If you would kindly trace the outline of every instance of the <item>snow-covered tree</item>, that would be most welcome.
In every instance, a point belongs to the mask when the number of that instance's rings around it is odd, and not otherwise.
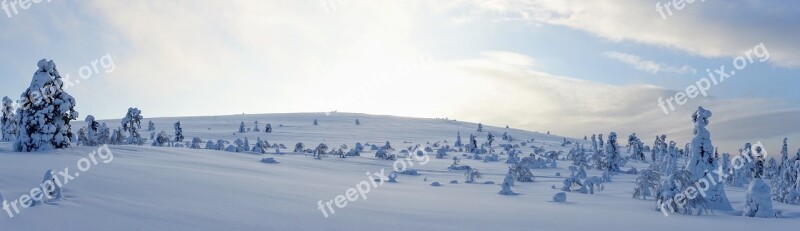
[[[753,155],[752,148],[752,144],[746,142],[744,148],[740,149],[740,156],[744,158],[738,158],[737,163],[733,163],[738,167],[734,169],[733,174],[729,177],[732,177],[731,185],[737,187],[744,187],[748,185],[752,180],[755,176],[756,168]]]
[[[183,142],[184,138],[182,131],[181,123],[180,121],[176,121],[178,122],[174,123],[175,141],[178,142]]]
[[[301,141],[299,144],[298,142],[295,146],[294,152],[296,153],[300,153],[304,152],[304,150],[305,148],[303,143]]]
[[[509,170],[509,171],[505,177],[503,182],[501,185],[501,190],[498,194],[505,195],[516,195],[516,193],[512,191],[511,187],[514,185],[514,178],[512,175],[512,170]]]
[[[267,133],[271,133],[273,130],[271,124],[267,123],[265,127],[265,132]]]
[[[479,123],[478,126],[477,132],[483,132],[483,127],[482,123]]]
[[[89,142],[87,135],[86,128],[80,128],[77,133],[77,145],[79,146],[81,145],[88,146],[90,145]]]
[[[515,181],[522,182],[534,182],[535,178],[534,176],[526,164],[521,161],[520,162],[511,166],[510,165],[510,170],[513,177],[514,177]]]
[[[355,121],[355,125],[361,125],[361,124],[359,119],[356,119]]]
[[[494,140],[494,136],[490,131],[487,135],[487,142],[490,148],[491,148],[492,145],[495,139]]]
[[[62,186],[55,171],[51,170],[47,170],[44,176],[41,184],[42,188],[42,202],[47,203],[55,200],[59,200],[63,198],[63,192],[61,186]]]
[[[202,144],[205,143],[203,140],[197,137],[194,137],[192,140],[191,145],[190,143],[189,148],[194,149],[202,149]]]
[[[714,148],[711,141],[711,133],[705,128],[709,123],[709,119],[713,113],[705,109],[701,106],[692,116],[694,124],[694,136],[691,143],[690,150],[690,160],[686,168],[692,173],[692,182],[710,179],[715,181],[719,177],[712,172],[717,169],[718,164],[714,154]],[[731,205],[724,190],[724,184],[719,183],[711,186],[706,192],[706,198],[711,209],[729,211],[733,210]]]
[[[243,121],[240,123],[239,132],[240,133],[246,133],[247,131],[246,127]]]
[[[96,121],[94,116],[90,115],[89,115],[85,118],[85,122],[87,126],[86,133],[86,142],[84,145],[88,146],[92,146],[99,145],[98,138],[98,133],[100,128],[100,124]]]
[[[153,141],[152,146],[162,147],[169,146],[171,139],[165,131],[161,131],[157,136],[155,140]]]
[[[460,134],[460,132],[458,132],[456,141],[454,145],[456,147],[461,147],[463,146]]]
[[[743,216],[750,217],[755,217],[766,218],[775,217],[775,213],[772,208],[772,200],[770,196],[771,191],[769,186],[760,178],[756,178],[749,186],[746,195],[745,203],[745,207],[743,212]]]
[[[619,146],[617,142],[617,135],[615,132],[611,132],[608,137],[608,144],[606,147],[606,162],[609,171],[616,172],[621,172],[621,163],[622,159],[620,153]],[[601,138],[602,141],[602,135]]]
[[[154,131],[156,130],[155,123],[151,120],[149,121],[148,122],[148,131]]]
[[[314,127],[315,126],[318,126],[319,124],[317,119],[316,118],[313,122]]]
[[[605,142],[604,144],[603,134],[599,134],[598,137],[598,150],[605,150],[604,146]]]
[[[657,189],[655,198],[656,202],[656,210],[664,213],[665,214],[679,212],[683,214],[694,214],[699,215],[703,213],[709,213],[710,205],[704,196],[697,196],[691,199],[685,196],[684,192],[687,186],[694,185],[693,177],[691,172],[687,170],[679,170],[669,175],[660,185]]]
[[[656,171],[652,169],[646,169],[640,172],[640,176],[636,180],[636,188],[634,188],[633,198],[640,198],[646,201],[648,196],[653,196],[653,192],[656,192],[661,181],[660,178],[660,174]]]
[[[0,141],[7,142],[13,142],[16,140],[17,128],[16,114],[14,112],[14,107],[13,102],[9,97],[4,97],[2,107],[2,116],[0,119],[0,126],[2,126],[2,140]]]
[[[597,151],[598,150],[598,146],[596,138],[596,136],[594,133],[591,138],[592,144],[592,149],[593,151]]]
[[[97,134],[95,141],[96,146],[97,145],[110,144],[111,140],[111,132],[106,123],[102,123],[99,128]]]
[[[128,138],[125,143],[130,144],[136,145],[140,145],[144,144],[144,138],[142,138],[139,132],[141,128],[141,121],[143,118],[141,115],[141,111],[137,108],[129,108],[127,113],[125,117],[121,121],[122,131],[130,133],[129,134]]]
[[[54,62],[43,59],[37,63],[38,68],[34,75],[29,87],[21,94],[20,107],[17,111],[17,133],[14,145],[14,150],[20,152],[31,152],[54,149],[69,148],[73,135],[70,122],[78,117],[79,113],[74,110],[76,103],[75,99],[63,90],[63,82]]]
[[[255,121],[254,124],[253,131],[255,132],[259,132],[261,131],[259,127],[259,121]]]
[[[667,175],[670,175],[678,170],[678,160],[680,157],[679,149],[677,147],[677,143],[673,141],[670,141],[669,146],[665,148],[666,153],[663,157],[663,161],[661,165],[664,173]],[[664,147],[663,146],[658,148],[659,150]]]
[[[465,183],[471,184],[476,182],[474,180],[482,178],[482,174],[480,173],[478,169],[470,169],[465,172],[465,178],[466,176]]]
[[[261,154],[265,154],[266,152],[266,146],[264,142],[258,136],[256,143],[251,150],[252,152]]]

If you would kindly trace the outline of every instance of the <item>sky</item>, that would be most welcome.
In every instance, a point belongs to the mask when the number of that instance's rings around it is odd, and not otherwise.
[[[0,94],[18,98],[31,81],[38,60],[45,58],[54,60],[63,76],[70,75],[69,93],[75,97],[81,118],[90,114],[101,119],[121,118],[129,107],[138,107],[146,117],[337,111],[435,118],[442,117],[576,137],[615,131],[623,138],[634,131],[649,145],[659,133],[682,144],[692,138],[691,114],[701,105],[714,113],[709,128],[716,145],[724,152],[735,153],[746,142],[762,142],[772,154],[777,154],[783,137],[789,137],[790,150],[797,150],[800,140],[799,73],[800,63],[800,28],[800,2],[789,0],[699,0],[678,5],[671,1],[639,0],[596,1],[492,0],[239,0],[235,1],[189,0],[160,1],[44,0],[22,5],[17,1],[4,0],[0,18]]]

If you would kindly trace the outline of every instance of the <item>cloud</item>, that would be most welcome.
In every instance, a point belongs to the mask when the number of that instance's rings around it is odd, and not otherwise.
[[[697,70],[687,65],[684,65],[680,67],[672,66],[662,63],[658,63],[654,61],[642,59],[641,57],[635,55],[613,51],[610,51],[603,54],[607,57],[630,65],[634,67],[635,69],[655,74],[662,72],[673,73],[677,74],[696,73]]]
[[[785,136],[795,135],[800,128],[792,124],[787,125],[785,121],[795,121],[800,118],[800,111],[785,109],[787,105],[778,101],[763,99],[735,99],[695,98],[666,116],[657,104],[657,98],[673,96],[676,91],[649,85],[632,85],[620,86],[555,75],[535,70],[533,66],[509,65],[506,61],[524,55],[507,52],[485,52],[481,57],[444,63],[442,67],[450,71],[446,76],[456,76],[464,82],[474,84],[460,84],[457,90],[446,94],[458,99],[455,103],[467,106],[454,109],[460,119],[496,125],[516,124],[521,128],[573,137],[581,137],[595,133],[607,134],[612,131],[622,134],[637,133],[641,139],[647,141],[659,134],[666,134],[670,139],[682,144],[690,141],[693,129],[690,115],[701,105],[715,113],[709,128],[715,138],[714,142],[724,152],[733,152],[745,142],[763,141],[767,144],[777,143]],[[490,110],[494,113],[480,113]]]
[[[584,31],[615,42],[628,41],[674,49],[705,57],[734,57],[757,44],[763,42],[774,54],[770,61],[776,65],[788,67],[800,67],[800,46],[796,46],[796,41],[800,40],[800,30],[796,29],[796,22],[800,20],[800,2],[792,1],[783,1],[779,3],[745,0],[717,1],[697,1],[678,11],[673,10],[673,15],[664,20],[654,7],[659,0],[626,1],[600,0],[595,1],[573,0],[552,1],[548,0],[507,0],[503,1],[453,0],[449,4],[460,3],[462,8],[470,8],[473,17],[506,18],[567,27]]]

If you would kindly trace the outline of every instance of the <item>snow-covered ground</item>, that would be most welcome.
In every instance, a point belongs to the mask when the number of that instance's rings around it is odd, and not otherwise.
[[[369,179],[368,174],[392,170],[393,161],[375,159],[373,151],[367,151],[360,157],[340,158],[329,156],[317,160],[306,154],[291,152],[297,142],[303,142],[310,149],[323,142],[330,147],[353,146],[357,142],[382,145],[388,140],[397,151],[415,145],[430,146],[434,143],[453,145],[458,131],[466,144],[471,133],[477,135],[479,142],[484,142],[488,131],[497,134],[497,144],[504,144],[499,135],[507,132],[519,142],[535,138],[535,144],[549,150],[568,151],[569,147],[560,147],[563,137],[486,125],[482,133],[476,132],[477,124],[436,119],[424,119],[340,113],[305,113],[299,114],[238,115],[226,116],[152,119],[158,130],[172,134],[174,122],[181,121],[186,141],[196,137],[206,140],[248,138],[252,146],[258,137],[287,146],[283,154],[254,154],[180,148],[141,146],[109,146],[114,159],[104,159],[91,154],[98,147],[74,147],[70,149],[35,153],[12,153],[10,143],[0,143],[0,193],[9,201],[17,199],[39,185],[46,170],[52,169],[58,172],[69,166],[71,176],[79,172],[77,165],[82,158],[97,157],[98,163],[64,185],[64,199],[23,209],[11,219],[4,210],[0,220],[0,230],[320,230],[671,230],[796,230],[800,225],[800,207],[774,202],[774,208],[783,212],[784,219],[742,218],[745,195],[745,188],[725,187],[736,212],[715,211],[713,215],[691,216],[674,214],[668,217],[656,211],[654,200],[632,199],[635,175],[617,175],[612,183],[606,183],[603,191],[593,194],[568,193],[567,203],[550,202],[564,178],[555,175],[568,176],[570,161],[559,161],[558,168],[532,169],[537,181],[530,183],[517,182],[513,190],[520,195],[506,196],[497,194],[508,168],[503,154],[500,162],[486,162],[464,158],[462,162],[484,173],[479,182],[492,181],[496,184],[464,184],[464,171],[448,171],[452,156],[462,157],[460,153],[450,153],[447,159],[435,159],[435,152],[428,153],[429,161],[411,159],[421,176],[399,175],[397,182],[379,185],[342,208],[334,206],[335,212],[327,216],[317,207],[320,200],[324,204]],[[254,132],[238,134],[239,125],[243,120],[250,129],[257,120],[262,128],[267,122],[273,126],[274,133]],[[267,164],[259,161],[266,157],[274,157],[280,164]],[[103,121],[113,128],[119,126],[117,121]],[[589,171],[589,176],[600,176],[600,171]],[[75,121],[74,130],[85,126]],[[441,187],[429,186],[433,182],[441,182]],[[641,170],[647,164],[633,163]],[[360,119],[361,126],[355,126],[355,119]],[[579,139],[568,139],[574,142],[587,142]],[[460,184],[451,184],[450,180],[458,180]],[[319,125],[313,126],[314,119],[318,119]],[[532,151],[522,148],[525,155]],[[146,117],[142,128],[147,129]]]

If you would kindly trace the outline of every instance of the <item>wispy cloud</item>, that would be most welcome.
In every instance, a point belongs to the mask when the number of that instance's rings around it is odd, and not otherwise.
[[[633,42],[674,49],[705,57],[735,57],[752,45],[763,42],[775,51],[770,61],[776,65],[788,67],[800,67],[800,47],[796,46],[796,41],[800,40],[800,32],[792,22],[800,21],[800,1],[783,1],[773,4],[749,0],[709,1],[693,4],[666,20],[655,10],[656,0],[626,1],[621,5],[619,1],[607,0],[586,1],[582,0],[563,0],[559,1],[541,0],[517,0],[493,1],[489,4],[478,0],[451,0],[461,4],[463,8],[469,8],[473,17],[508,18],[546,24],[563,26],[587,32],[602,38],[617,42]]]
[[[697,72],[697,70],[687,65],[684,65],[679,67],[644,59],[636,55],[624,53],[614,51],[610,51],[603,54],[610,59],[616,60],[628,64],[632,66],[636,69],[654,74],[657,74],[662,72],[680,74],[692,73],[693,74]]]

